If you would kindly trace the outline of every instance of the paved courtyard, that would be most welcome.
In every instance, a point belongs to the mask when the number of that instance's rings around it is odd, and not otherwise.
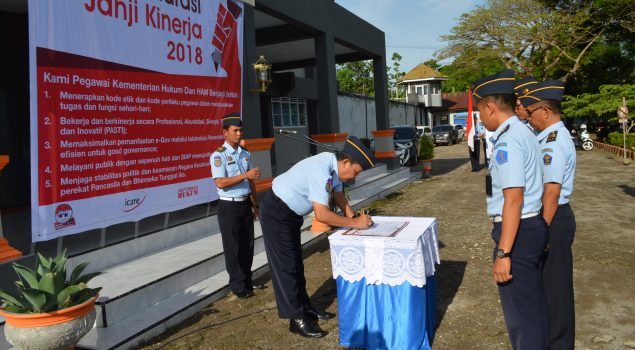
[[[491,275],[491,252],[493,245],[490,237],[491,221],[486,217],[484,187],[486,169],[476,173],[470,172],[466,143],[435,149],[432,178],[414,183],[386,199],[376,202],[371,209],[373,215],[434,217],[438,218],[441,263],[437,268],[437,310],[438,326],[433,344],[433,349],[510,349],[496,288]],[[574,192],[571,203],[577,220],[577,230],[574,245],[574,277],[577,319],[576,349],[635,349],[635,165],[622,166],[621,159],[600,151],[578,151],[578,165]],[[321,339],[305,339],[288,332],[288,323],[278,319],[270,280],[264,280],[270,288],[256,291],[255,298],[242,300],[230,295],[209,306],[179,326],[146,344],[147,349],[339,349],[337,318],[319,323],[331,334]],[[328,240],[323,239],[306,253],[305,266],[309,293],[315,304],[337,313],[337,297],[331,271]]]

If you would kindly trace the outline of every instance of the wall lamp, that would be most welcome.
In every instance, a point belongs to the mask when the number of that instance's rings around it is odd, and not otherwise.
[[[265,57],[261,55],[257,61],[252,65],[255,73],[256,79],[258,83],[258,89],[251,91],[254,92],[262,93],[266,91],[268,86],[271,82],[271,65],[266,61]]]

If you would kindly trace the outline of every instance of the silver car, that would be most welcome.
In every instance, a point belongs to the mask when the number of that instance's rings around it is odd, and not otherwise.
[[[451,145],[458,142],[458,133],[456,129],[452,125],[448,124],[438,125],[433,127],[432,130],[433,143],[436,145],[439,144]]]

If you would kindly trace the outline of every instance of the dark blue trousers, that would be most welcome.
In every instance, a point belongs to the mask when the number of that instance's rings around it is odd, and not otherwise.
[[[521,220],[514,245],[511,252],[511,274],[514,278],[506,283],[497,285],[511,344],[514,350],[539,350],[548,348],[548,314],[542,279],[541,264],[548,237],[547,225],[541,215]],[[492,235],[497,247],[500,240],[502,223],[494,223]],[[496,248],[493,253],[494,259]]]
[[[575,218],[569,204],[559,205],[549,229],[549,249],[545,256],[543,268],[543,282],[547,301],[549,316],[549,350],[573,350],[575,339],[575,312],[574,303],[572,246],[576,228]]]
[[[217,215],[222,239],[226,268],[229,275],[229,286],[234,293],[241,293],[253,290],[252,279],[252,273],[251,269],[254,255],[254,218],[251,208],[251,201],[234,202],[222,200],[218,200],[217,211]]]
[[[280,199],[270,189],[262,199],[259,213],[267,257],[269,264],[279,317],[283,319],[294,319],[304,317],[304,307],[310,305],[310,300],[306,290],[306,284],[302,254],[300,232],[303,221],[303,217],[296,214]]]

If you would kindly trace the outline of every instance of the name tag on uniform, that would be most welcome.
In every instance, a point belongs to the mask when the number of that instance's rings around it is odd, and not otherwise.
[[[485,178],[485,186],[486,194],[488,197],[492,197],[492,178],[490,174],[487,174]]]

